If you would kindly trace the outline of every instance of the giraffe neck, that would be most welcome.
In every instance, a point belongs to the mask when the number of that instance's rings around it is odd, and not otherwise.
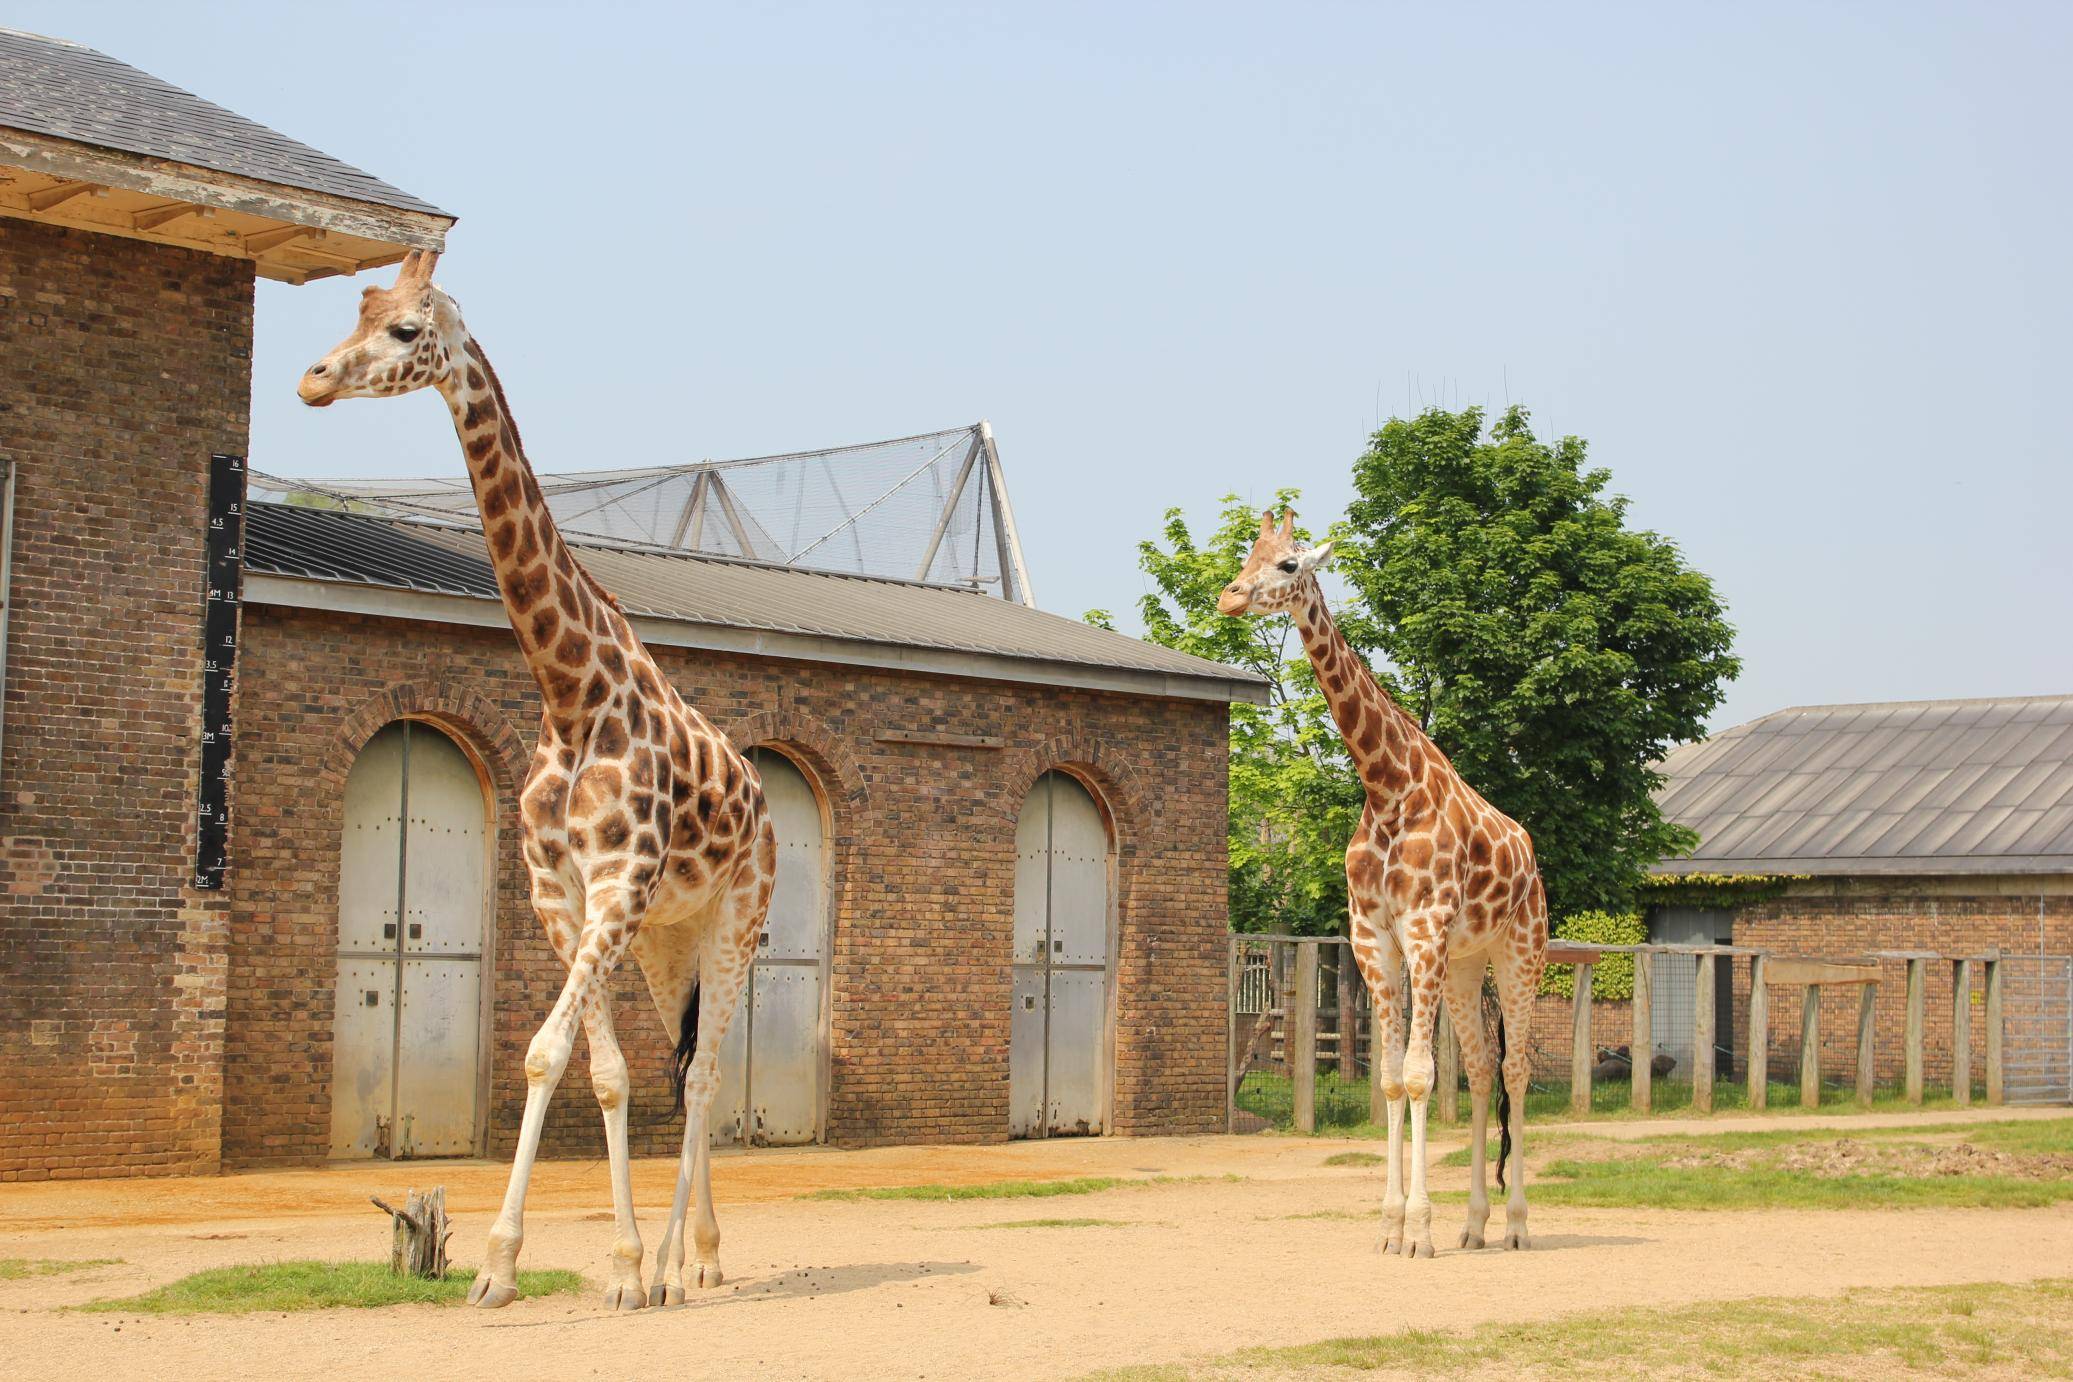
[[[480,346],[468,335],[438,387],[448,406],[461,442],[500,593],[522,653],[542,691],[549,719],[567,718],[583,706],[593,642],[616,639],[618,618],[611,600],[574,558],[558,529],[523,450],[518,431],[498,379]]]
[[[1396,705],[1341,634],[1326,605],[1316,577],[1308,577],[1292,614],[1337,726],[1371,799],[1383,808],[1400,799],[1413,784],[1425,756],[1415,749],[1425,737],[1415,723]]]

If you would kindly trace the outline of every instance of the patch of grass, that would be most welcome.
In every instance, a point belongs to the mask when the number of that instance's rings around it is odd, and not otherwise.
[[[1119,1227],[1132,1226],[1130,1222],[1099,1218],[1039,1218],[1035,1219],[996,1222],[973,1226],[980,1229],[1067,1228],[1106,1227]]]
[[[105,1266],[120,1265],[122,1259],[50,1259],[0,1258],[0,1282],[68,1274]]]
[[[1637,1377],[1688,1371],[1697,1358],[1710,1373],[1804,1375],[1812,1369],[1842,1367],[1848,1375],[1874,1375],[1899,1368],[1934,1370],[1992,1368],[2021,1375],[2064,1375],[2073,1364],[2073,1281],[2060,1279],[2011,1284],[1851,1290],[1833,1298],[1732,1300],[1661,1310],[1584,1312],[1528,1324],[1492,1324],[1468,1331],[1415,1330],[1290,1347],[1248,1349],[1200,1364],[1139,1367],[1095,1374],[1106,1382],[1183,1382],[1187,1379],[1334,1370],[1458,1372],[1482,1365],[1514,1366],[1524,1357],[1545,1373],[1585,1372]]]
[[[391,1274],[386,1263],[293,1261],[205,1270],[134,1296],[92,1302],[72,1308],[84,1311],[153,1314],[247,1313],[337,1308],[372,1308],[409,1303],[451,1304],[464,1300],[476,1272],[456,1269],[440,1282]],[[565,1270],[521,1271],[518,1281],[522,1298],[580,1291],[586,1286],[580,1273]]]
[[[1322,1164],[1328,1167],[1380,1166],[1386,1163],[1386,1157],[1381,1154],[1365,1152],[1343,1152],[1328,1157]]]
[[[1563,1159],[1550,1163],[1528,1190],[1534,1204],[1685,1209],[2041,1207],[2073,1198],[2073,1181],[2045,1181],[1999,1176],[1914,1177],[1891,1175],[1848,1175],[1827,1177],[1777,1168],[1668,1167],[1649,1159],[1590,1161]]]
[[[1097,1193],[1114,1189],[1192,1183],[1216,1180],[1239,1181],[1245,1178],[1234,1174],[1219,1176],[1083,1177],[1044,1181],[1015,1180],[959,1185],[928,1184],[924,1185],[817,1190],[798,1197],[809,1200],[848,1201],[875,1200],[946,1201],[978,1199],[1040,1198]]]

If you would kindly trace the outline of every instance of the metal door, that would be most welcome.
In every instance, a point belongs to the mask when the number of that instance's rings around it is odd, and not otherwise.
[[[721,1050],[721,1085],[716,1100],[711,1138],[719,1144],[792,1145],[816,1142],[822,1134],[822,1078],[825,1029],[823,1018],[829,911],[827,853],[819,800],[810,782],[793,762],[777,752],[758,748],[749,754],[760,775],[778,846],[778,871],[770,908],[751,975]]]
[[[468,1155],[475,1150],[482,1002],[481,958],[488,885],[488,820],[483,793],[473,765],[449,738],[427,725],[402,722],[383,728],[364,748],[347,779],[341,865],[331,1151],[335,1157]]]
[[[1654,959],[1651,1019],[1653,1049],[1675,1059],[1673,1079],[1690,1080],[1694,1067],[1693,1037],[1696,1012],[1698,956],[1689,954],[1658,954]],[[1731,943],[1733,911],[1709,908],[1667,907],[1655,909],[1648,919],[1649,942],[1662,945],[1699,946]],[[1715,1072],[1724,1078],[1732,1073],[1733,1043],[1730,965],[1724,958],[1715,960]]]
[[[1084,787],[1067,775],[1050,772],[1035,784],[1018,818],[1010,1034],[1010,1135],[1028,1137],[1100,1133],[1105,1129],[1110,919],[1108,831],[1096,804]]]
[[[2009,1104],[2073,1104],[2073,958],[2041,955],[2004,955],[2000,962],[2003,971],[2004,1073],[2004,1101]]]

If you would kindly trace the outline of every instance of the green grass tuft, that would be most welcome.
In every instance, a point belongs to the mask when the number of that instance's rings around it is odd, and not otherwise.
[[[1323,1164],[1328,1167],[1353,1167],[1376,1166],[1385,1164],[1387,1158],[1381,1154],[1365,1152],[1342,1152],[1326,1158]]]
[[[391,1274],[386,1263],[293,1261],[205,1270],[131,1297],[96,1301],[72,1308],[84,1311],[147,1314],[191,1314],[279,1312],[334,1308],[372,1308],[402,1304],[452,1304],[464,1300],[476,1273],[471,1269],[456,1270],[440,1281]],[[521,1271],[519,1281],[521,1297],[553,1295],[583,1290],[585,1279],[573,1270]]]
[[[1182,1382],[1194,1378],[1245,1376],[1265,1371],[1277,1376],[1332,1370],[1463,1373],[1486,1365],[1515,1366],[1522,1357],[1546,1375],[1589,1372],[1633,1377],[1690,1372],[1695,1358],[1706,1371],[1729,1375],[1877,1375],[1902,1369],[1962,1372],[1985,1368],[2002,1375],[2066,1375],[2073,1360],[2073,1280],[2041,1280],[2027,1283],[1853,1290],[1836,1297],[1725,1301],[1668,1309],[1582,1312],[1526,1324],[1491,1324],[1467,1331],[1414,1330],[1289,1347],[1253,1348],[1195,1364],[1133,1367],[1095,1374],[1106,1382]]]
[[[850,1189],[822,1189],[798,1197],[806,1200],[845,1201],[876,1200],[941,1201],[982,1199],[1041,1198],[1095,1193],[1122,1188],[1194,1183],[1214,1180],[1241,1181],[1241,1175],[1221,1176],[1083,1177],[1044,1181],[1015,1180],[959,1185],[934,1184]]]
[[[0,1258],[0,1282],[68,1274],[105,1266],[120,1265],[122,1259],[48,1259]]]

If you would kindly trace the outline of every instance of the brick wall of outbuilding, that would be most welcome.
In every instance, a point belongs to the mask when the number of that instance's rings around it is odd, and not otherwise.
[[[743,745],[770,742],[792,754],[821,785],[832,815],[836,894],[832,972],[834,1020],[829,1135],[837,1143],[1004,1140],[1006,1134],[1014,821],[1026,791],[1044,770],[1063,767],[1084,779],[1110,812],[1117,841],[1120,919],[1114,1125],[1119,1133],[1209,1132],[1223,1127],[1226,711],[1221,705],[656,648],[679,691]],[[310,1163],[326,1154],[342,788],[357,747],[401,714],[439,720],[483,762],[496,790],[496,899],[489,1151],[510,1153],[524,1100],[523,1051],[561,984],[561,973],[525,903],[512,802],[538,720],[538,695],[507,631],[255,606],[247,610],[235,823],[224,1162],[240,1166]],[[635,1080],[631,1133],[637,1154],[675,1152],[681,1124],[668,1118],[665,1043],[632,964],[614,978],[616,1022]],[[543,1144],[550,1155],[603,1155],[600,1122],[580,1049],[553,1104]],[[1003,737],[1002,749],[879,741],[882,729]]]
[[[17,470],[0,789],[0,1179],[212,1171],[218,1159],[227,909],[219,895],[189,890],[198,741],[205,487],[210,452],[246,450],[253,293],[249,262],[0,218],[0,448]]]

